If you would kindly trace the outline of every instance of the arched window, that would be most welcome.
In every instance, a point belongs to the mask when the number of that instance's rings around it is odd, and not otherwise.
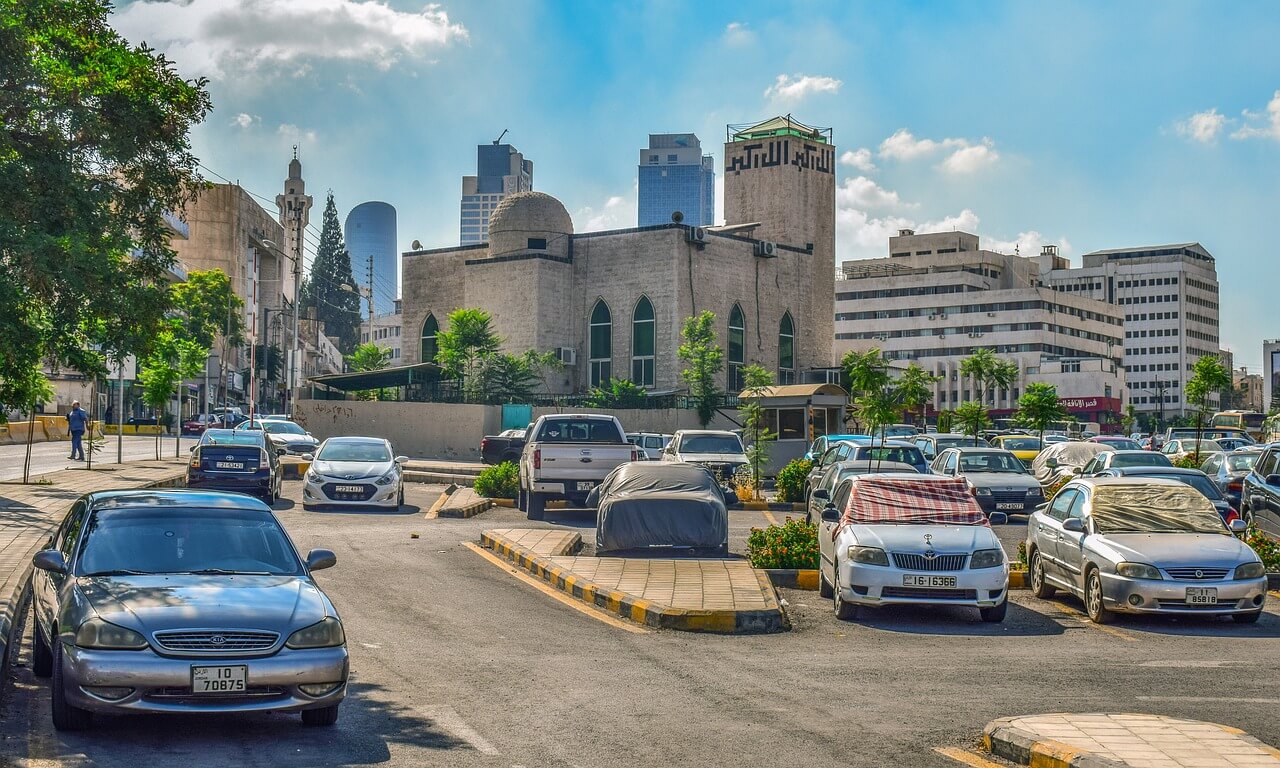
[[[429,314],[423,323],[420,344],[420,362],[434,362],[438,352],[437,336],[439,331],[439,325],[433,314]]]
[[[612,323],[610,310],[603,299],[598,299],[593,308],[590,319],[589,334],[590,385],[594,387],[604,385],[612,376]]]
[[[796,380],[794,345],[794,325],[792,317],[789,312],[785,312],[780,322],[778,344],[778,384],[793,384]]]
[[[655,316],[652,303],[643,295],[633,311],[632,326],[632,381],[642,387],[653,387],[655,383]]]
[[[728,326],[728,394],[736,397],[744,388],[742,370],[745,363],[745,316],[740,306],[735,303],[730,311]]]

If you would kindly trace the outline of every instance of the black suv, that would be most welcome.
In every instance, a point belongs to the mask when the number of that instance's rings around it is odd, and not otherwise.
[[[1254,523],[1271,538],[1280,540],[1280,443],[1272,443],[1266,448],[1249,473],[1244,477],[1241,495],[1242,514],[1248,519],[1251,514]]]

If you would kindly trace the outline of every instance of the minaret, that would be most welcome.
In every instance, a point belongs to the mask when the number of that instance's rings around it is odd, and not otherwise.
[[[293,157],[289,164],[288,175],[284,185],[285,193],[276,196],[280,224],[284,227],[286,240],[285,249],[290,259],[297,259],[298,262],[285,277],[282,294],[291,297],[295,295],[294,282],[302,273],[303,234],[309,222],[309,212],[313,203],[312,197],[305,194],[305,183],[302,176],[296,144],[293,149]]]

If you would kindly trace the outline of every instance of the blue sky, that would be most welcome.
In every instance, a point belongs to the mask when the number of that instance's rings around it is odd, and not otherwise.
[[[1274,3],[802,2],[422,2],[341,0],[148,0],[119,4],[113,21],[125,36],[165,51],[185,76],[208,76],[215,110],[193,137],[197,153],[209,168],[268,198],[281,190],[292,145],[298,143],[310,192],[316,196],[315,229],[325,190],[333,189],[341,216],[360,202],[379,198],[397,207],[401,248],[417,238],[429,248],[457,243],[460,176],[474,172],[475,146],[502,133],[535,164],[534,186],[563,200],[579,231],[635,225],[636,154],[651,132],[695,131],[720,168],[725,126],[790,112],[799,120],[832,128],[843,158],[839,171],[837,250],[840,260],[886,255],[888,233],[900,226],[974,231],[1000,250],[1038,251],[1040,243],[1057,243],[1074,262],[1091,249],[1198,240],[1216,256],[1222,289],[1222,343],[1253,371],[1261,367],[1261,339],[1280,337],[1280,316],[1270,298],[1280,274],[1270,223],[1280,207],[1280,56],[1273,55],[1280,22]]]

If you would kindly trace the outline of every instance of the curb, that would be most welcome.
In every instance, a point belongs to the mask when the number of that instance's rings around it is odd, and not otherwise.
[[[1029,589],[1028,582],[1028,572],[1024,570],[1011,570],[1009,574],[1009,590],[1024,590]]]
[[[763,569],[774,587],[782,587],[803,590],[817,591],[818,587],[818,569]]]
[[[745,501],[734,505],[730,505],[727,509],[738,510],[762,511],[781,512],[802,512],[807,509],[807,505],[799,503],[766,502],[758,501]]]
[[[404,470],[403,477],[405,482],[447,485],[451,484],[472,487],[476,479],[476,475],[413,470]]]
[[[790,629],[790,623],[780,605],[774,610],[749,611],[676,609],[653,604],[646,600],[620,592],[602,588],[539,556],[486,531],[481,534],[481,544],[521,568],[574,598],[645,626],[691,632],[703,632],[725,634],[757,634],[781,632]],[[760,588],[773,594],[773,587],[766,572],[755,570]],[[579,537],[570,541],[570,551],[558,556],[570,556],[582,545]]]
[[[496,507],[512,508],[516,508],[516,503],[514,499],[498,498],[490,498],[491,504]]]
[[[478,515],[489,509],[492,505],[490,500],[482,497],[481,500],[465,506],[459,507],[443,507],[437,510],[436,518],[448,518],[455,519],[470,518]]]
[[[1003,718],[989,723],[984,730],[984,742],[987,750],[993,754],[1015,763],[1042,768],[1126,768],[1128,764],[1095,755],[1087,751],[1054,740],[1039,740],[1031,732],[1019,729],[1008,724],[1017,718]]]

